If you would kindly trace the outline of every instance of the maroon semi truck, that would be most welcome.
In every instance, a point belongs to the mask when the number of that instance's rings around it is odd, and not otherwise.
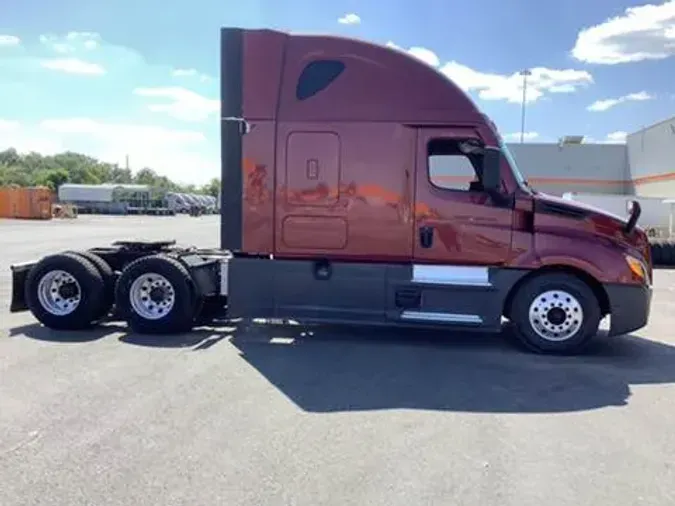
[[[601,318],[611,314],[610,335],[626,333],[646,326],[650,309],[652,268],[647,236],[636,224],[641,210],[636,202],[626,219],[537,192],[527,184],[494,125],[453,82],[433,68],[401,51],[359,40],[331,36],[286,34],[274,30],[221,29],[221,156],[222,166],[221,249],[209,250],[177,247],[174,241],[158,242],[122,241],[107,247],[64,252],[13,267],[12,311],[29,311],[48,328],[67,330],[88,328],[114,313],[136,332],[162,334],[188,331],[199,321],[223,318],[276,318],[308,323],[336,323],[444,327],[448,329],[500,331],[504,317],[512,322],[517,337],[531,350],[552,353],[579,352],[597,333]]]

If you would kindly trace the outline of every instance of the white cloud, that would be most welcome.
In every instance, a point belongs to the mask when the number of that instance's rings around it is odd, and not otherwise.
[[[514,133],[509,133],[502,136],[507,141],[520,141],[521,135],[519,131]],[[531,141],[539,137],[539,133],[531,131],[529,132],[524,132],[523,137],[524,141]]]
[[[599,24],[579,31],[572,53],[573,57],[583,62],[609,65],[647,60],[659,60],[675,55],[675,0],[671,0],[658,4],[650,4],[627,8],[622,15],[611,18]]]
[[[105,70],[100,64],[88,62],[77,58],[58,58],[54,59],[49,59],[41,61],[41,66],[48,69],[58,71],[75,74],[90,75],[101,75],[105,74]]]
[[[482,100],[504,100],[511,103],[521,103],[523,98],[523,77],[517,72],[510,74],[501,74],[478,71],[455,61],[451,61],[441,66],[441,61],[433,51],[422,47],[411,47],[407,52],[428,64],[437,68],[465,91],[475,91]],[[530,69],[531,74],[528,78],[526,99],[527,103],[536,101],[548,93],[574,93],[578,88],[594,83],[591,74],[585,71],[570,69],[551,69],[544,67],[536,67]],[[386,45],[394,49],[403,50],[390,40]]]
[[[170,143],[199,143],[205,141],[205,136],[202,132],[187,130],[178,130],[155,126],[147,126],[131,124],[102,122],[87,118],[69,118],[65,119],[49,119],[41,121],[40,128],[62,134],[84,134],[94,136],[114,142],[126,142],[132,139],[140,139],[144,142],[153,143],[165,142]]]
[[[645,101],[655,98],[645,91],[640,91],[642,92],[628,94],[617,98],[606,99],[597,101],[588,106],[587,110],[595,112],[602,112],[623,103],[633,101]]]
[[[180,68],[172,70],[172,76],[177,77],[193,77],[197,78],[202,82],[206,82],[211,80],[208,75],[201,73],[197,70],[193,68],[184,69]]]
[[[3,132],[0,136],[0,150],[5,150],[10,148],[14,148],[20,153],[38,152],[45,155],[51,155],[65,150],[58,140],[42,134],[35,129],[23,128],[20,122],[9,120],[0,120],[0,132]]]
[[[623,131],[616,131],[611,133],[610,133],[606,136],[605,141],[607,143],[624,143],[626,142],[627,132]]]
[[[62,54],[69,53],[75,50],[68,44],[64,42],[60,42],[54,37],[50,35],[40,35],[39,39],[41,43],[47,46],[52,50],[58,53]]]
[[[5,46],[15,46],[19,45],[21,41],[18,37],[10,35],[0,35],[0,47]]]
[[[176,69],[172,71],[172,75],[176,77],[192,76],[196,76],[198,72],[196,69],[192,68],[188,69]]]
[[[361,23],[361,19],[357,14],[353,13],[349,13],[338,19],[338,23],[343,24],[351,25],[354,24],[359,24]]]
[[[220,107],[220,101],[216,99],[209,99],[193,91],[180,87],[159,87],[157,88],[138,88],[134,90],[134,94],[147,98],[160,99],[164,99],[169,102],[161,103],[154,103],[147,105],[148,109],[154,112],[160,112],[165,113],[174,118],[186,121],[203,121],[209,118],[213,114],[218,112]]]
[[[83,40],[99,39],[100,35],[96,32],[78,32],[72,31],[67,33],[66,38],[67,39],[72,41]]]
[[[0,131],[4,133],[10,131],[17,130],[19,129],[21,125],[18,121],[11,120],[7,120],[0,118]]]
[[[38,152],[44,155],[52,155],[69,150],[85,154],[106,162],[123,165],[128,154],[132,170],[138,170],[144,167],[149,167],[177,182],[202,184],[219,175],[219,164],[217,150],[211,154],[205,135],[200,131],[172,129],[158,126],[100,121],[88,118],[46,119],[36,125],[19,125],[15,122],[6,120],[0,123],[0,151],[12,147],[21,153]],[[6,130],[2,127],[5,123],[12,128]]]
[[[46,34],[40,35],[39,39],[41,43],[54,52],[61,54],[66,54],[73,53],[84,50],[92,50],[98,48],[102,39],[99,34],[94,32],[69,32],[64,37],[51,34]]]
[[[477,91],[480,98],[484,100],[504,100],[511,103],[521,103],[523,99],[524,78],[517,72],[507,75],[481,72],[456,62],[452,61],[443,66],[440,70],[450,78],[465,91]],[[574,92],[579,88],[590,84],[594,81],[589,72],[571,69],[551,69],[544,67],[536,67],[530,69],[531,74],[527,79],[526,102],[535,102],[548,93],[569,93]]]
[[[87,118],[63,118],[43,120],[38,126],[37,132],[48,139],[62,151],[66,149],[84,153],[106,162],[123,164],[128,154],[132,168],[136,170],[147,166],[176,181],[183,182],[202,183],[219,174],[219,165],[217,156],[207,156],[208,144],[205,135],[199,131],[174,129],[158,126],[106,122]]]
[[[411,47],[407,50],[408,53],[424,62],[433,67],[437,67],[441,64],[439,57],[432,51],[426,48],[422,47],[415,46]],[[388,41],[385,45],[389,47],[401,51],[405,52],[407,51],[396,44],[392,41]]]
[[[436,54],[432,51],[426,48],[420,47],[411,47],[408,51],[409,53],[424,62],[433,67],[438,67],[440,64],[440,60]]]
[[[604,139],[597,139],[591,136],[585,136],[583,142],[585,144],[622,144],[626,142],[627,132],[623,131],[616,131],[606,135]]]

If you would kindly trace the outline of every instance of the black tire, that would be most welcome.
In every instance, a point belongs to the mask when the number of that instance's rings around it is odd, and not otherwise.
[[[170,334],[186,332],[192,328],[199,306],[194,284],[190,274],[186,267],[175,259],[162,255],[154,255],[141,258],[129,264],[123,271],[117,281],[115,291],[115,302],[120,316],[126,320],[131,330],[141,334]],[[155,274],[163,277],[169,283],[172,294],[171,298],[172,304],[166,313],[155,319],[146,318],[134,308],[131,299],[131,291],[134,283],[141,276]],[[147,294],[148,300],[138,303],[147,304],[154,309],[160,304],[152,304]]]
[[[672,241],[668,241],[663,244],[662,265],[667,266],[671,266],[675,264],[675,243],[671,242]]]
[[[652,242],[651,247],[652,261],[653,265],[662,265],[663,259],[663,244],[659,242]]]
[[[80,330],[91,328],[97,320],[103,300],[104,282],[96,267],[87,259],[71,253],[62,253],[45,257],[32,268],[27,277],[25,285],[25,298],[28,307],[36,319],[46,327],[56,330]],[[73,277],[79,287],[79,301],[74,310],[66,314],[56,314],[43,304],[40,294],[41,290],[40,285],[45,276],[52,276],[54,271],[62,271]],[[50,295],[54,289],[49,289]]]
[[[659,251],[654,253],[660,258],[652,260],[655,265],[663,266],[668,265],[668,260],[669,256],[668,249],[668,241],[660,241],[652,246],[657,247]]]
[[[526,281],[518,290],[513,301],[511,313],[511,320],[514,325],[515,335],[526,348],[537,353],[560,354],[575,354],[581,352],[597,334],[602,312],[596,296],[588,285],[573,275],[562,273],[541,274]],[[564,317],[564,322],[554,327],[550,319],[554,316],[560,318]],[[539,321],[539,333],[530,319],[530,307],[533,307],[533,321]],[[535,305],[540,315],[545,310],[548,317],[536,320]],[[583,314],[577,329],[574,314]],[[558,291],[549,299],[540,297],[545,293]],[[547,337],[542,336],[540,332],[544,333]],[[565,336],[566,331],[570,334]]]
[[[104,259],[94,253],[87,251],[73,251],[75,252],[70,252],[88,260],[95,266],[102,278],[104,283],[103,300],[97,319],[101,319],[107,316],[113,307],[115,295],[115,283],[116,281],[114,273],[112,269]]]

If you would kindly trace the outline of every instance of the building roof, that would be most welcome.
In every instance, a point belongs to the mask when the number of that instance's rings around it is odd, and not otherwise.
[[[675,123],[675,116],[672,116],[668,118],[657,122],[647,126],[645,126],[640,129],[629,134],[627,135],[629,136],[633,136],[652,129],[666,123]]]
[[[141,191],[146,190],[150,190],[150,187],[147,185],[135,184],[124,184],[110,183],[91,185],[93,184],[83,184],[64,183],[60,187],[83,189],[89,189],[112,190],[120,188],[123,189],[137,190]]]
[[[143,192],[149,192],[151,188],[147,185],[117,184],[85,185],[87,184],[71,184],[67,183],[60,186],[58,190],[58,196],[61,201],[68,202],[113,202],[113,195],[116,190],[127,190]]]

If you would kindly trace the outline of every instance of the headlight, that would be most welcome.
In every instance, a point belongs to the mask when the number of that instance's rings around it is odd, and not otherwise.
[[[638,280],[643,281],[648,284],[650,283],[648,271],[646,267],[642,261],[637,258],[630,255],[625,255],[625,259],[634,277]]]

